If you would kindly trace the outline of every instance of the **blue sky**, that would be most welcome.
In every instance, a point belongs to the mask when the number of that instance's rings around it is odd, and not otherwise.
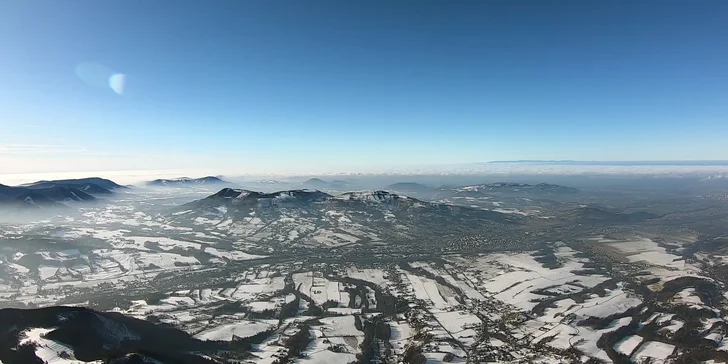
[[[722,1],[311,1],[138,1],[28,1],[5,3],[0,14],[0,131],[0,173],[61,172],[137,169],[214,169],[227,173],[287,173],[369,170],[384,167],[528,159],[622,160],[728,159],[728,2]],[[100,83],[77,75],[78,65],[103,65],[111,73],[126,75],[122,94],[115,93],[103,77]]]

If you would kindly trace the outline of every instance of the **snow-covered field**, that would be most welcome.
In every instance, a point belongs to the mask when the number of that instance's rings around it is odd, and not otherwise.
[[[249,337],[270,329],[275,328],[275,326],[269,323],[243,320],[233,323],[220,325],[196,334],[195,337],[204,340],[214,340],[231,341],[234,337],[243,338]]]
[[[627,356],[631,356],[631,354],[642,342],[642,337],[635,335],[631,335],[624,338],[615,344],[614,349],[618,352],[623,354]]]
[[[51,340],[45,338],[44,335],[54,330],[43,328],[34,328],[27,331],[21,334],[21,338],[20,345],[28,344],[35,345],[35,352],[36,356],[48,364],[71,364],[86,363],[101,364],[102,360],[88,362],[76,360],[73,355],[74,353],[73,349],[69,346],[59,342]]]
[[[669,356],[673,353],[675,347],[673,345],[655,341],[650,341],[642,344],[632,357],[633,360],[638,362],[649,358],[653,358],[659,361],[663,361]]]
[[[307,272],[303,273],[297,273],[293,274],[293,281],[300,292],[304,293],[313,299],[316,304],[321,305],[328,301],[343,302],[342,297],[346,297],[348,303],[348,296],[346,292],[342,292],[343,286],[340,282],[330,281],[324,278],[322,272]]]
[[[189,209],[162,216],[144,204],[177,208],[184,201],[170,200],[160,194],[142,201],[83,208],[79,215],[65,220],[63,224],[38,223],[31,226],[14,226],[1,231],[5,244],[0,251],[0,298],[9,304],[37,305],[93,303],[104,309],[171,325],[201,340],[233,341],[266,332],[271,335],[254,344],[250,362],[272,363],[288,353],[287,340],[305,329],[310,339],[292,362],[350,363],[362,355],[366,324],[385,323],[390,335],[377,344],[383,353],[390,348],[400,362],[408,348],[417,348],[426,362],[475,362],[471,354],[478,349],[488,353],[495,362],[532,363],[557,363],[561,353],[577,350],[575,362],[595,358],[609,362],[615,351],[636,361],[651,359],[659,362],[680,351],[666,339],[689,328],[721,349],[728,346],[725,330],[728,324],[709,297],[695,287],[675,288],[659,307],[649,307],[634,285],[641,280],[652,280],[648,288],[657,294],[670,282],[687,276],[714,282],[698,264],[707,261],[717,264],[728,257],[702,255],[687,259],[653,239],[637,237],[622,240],[601,238],[587,239],[585,244],[600,244],[621,256],[609,265],[577,250],[582,244],[544,241],[543,251],[472,252],[467,255],[449,252],[433,259],[383,253],[381,261],[371,262],[361,250],[353,261],[337,261],[344,248],[362,249],[374,246],[388,247],[386,241],[354,215],[327,209],[314,218],[294,208],[281,208],[279,215],[268,215],[252,209],[238,219],[220,205],[185,225],[175,220],[196,213]],[[69,348],[43,337],[44,329],[25,331],[24,341],[35,343],[37,356],[50,363],[75,363],[64,353]],[[641,328],[655,324],[656,332],[649,335],[633,330],[606,347],[599,340],[632,323]],[[515,215],[533,215],[539,212],[501,207],[499,201],[488,201],[493,210]],[[684,308],[701,313],[699,328],[681,313]],[[411,226],[392,224],[398,235],[406,240]],[[385,209],[380,219],[396,223],[396,213]],[[30,244],[19,244],[13,236],[30,236]],[[320,256],[306,253],[310,248],[326,248]],[[627,266],[641,267],[631,271],[618,271]],[[288,203],[286,197],[274,203]],[[582,325],[587,320],[598,324]]]

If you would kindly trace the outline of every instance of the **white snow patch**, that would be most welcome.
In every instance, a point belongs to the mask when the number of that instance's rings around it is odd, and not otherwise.
[[[211,329],[206,330],[194,336],[202,340],[214,340],[231,341],[234,336],[241,338],[246,338],[267,330],[272,327],[269,323],[242,320],[241,321],[234,323],[222,325]]]
[[[642,344],[632,357],[632,360],[638,362],[645,359],[650,358],[654,358],[660,361],[663,361],[674,352],[675,346],[670,344],[654,341],[650,341]]]
[[[625,337],[619,341],[614,345],[614,349],[618,352],[628,356],[630,356],[633,351],[640,345],[642,341],[642,337],[635,335],[631,335],[626,337]]]

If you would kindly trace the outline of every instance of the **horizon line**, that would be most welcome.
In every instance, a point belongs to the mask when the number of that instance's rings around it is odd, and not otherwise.
[[[705,166],[728,166],[728,160],[623,160],[619,161],[611,160],[499,160],[486,162],[488,164],[525,164],[578,165],[599,165],[632,166]]]

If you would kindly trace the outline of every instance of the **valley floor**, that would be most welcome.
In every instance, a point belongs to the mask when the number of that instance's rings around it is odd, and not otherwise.
[[[728,329],[720,271],[728,260],[728,255],[684,254],[689,245],[644,233],[594,234],[574,239],[540,239],[529,248],[511,248],[485,253],[456,246],[435,251],[417,241],[408,241],[412,254],[391,253],[377,231],[348,223],[349,217],[330,212],[327,216],[341,223],[337,229],[301,225],[284,233],[279,245],[267,245],[271,237],[259,234],[271,228],[253,216],[244,224],[203,218],[191,226],[178,224],[175,219],[156,214],[136,197],[116,204],[83,209],[80,216],[59,221],[2,226],[0,297],[2,307],[38,307],[56,305],[81,305],[174,326],[197,339],[249,343],[252,350],[224,354],[246,363],[339,363],[377,361],[384,363],[489,362],[527,363],[724,362],[728,359]],[[66,357],[69,349],[31,329],[23,333],[26,342],[34,342],[37,357],[53,363],[78,362]],[[301,251],[297,237],[308,236],[318,244]],[[512,239],[535,240],[523,231]],[[206,355],[224,361],[222,353]]]

